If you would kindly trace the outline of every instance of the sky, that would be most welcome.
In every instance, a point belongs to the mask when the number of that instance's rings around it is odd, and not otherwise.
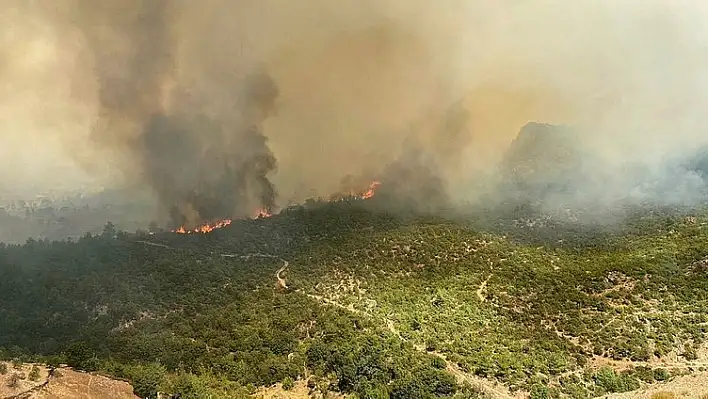
[[[169,13],[169,50],[174,54],[173,67],[160,76],[217,107],[220,100],[212,95],[221,84],[234,82],[256,66],[266,69],[279,89],[275,112],[262,123],[262,131],[279,164],[271,176],[282,200],[299,199],[312,194],[326,195],[338,190],[344,175],[375,174],[399,156],[403,142],[411,136],[453,161],[441,167],[459,197],[473,195],[464,183],[470,176],[490,170],[520,129],[529,120],[571,125],[590,133],[579,139],[612,170],[633,159],[656,165],[670,155],[689,151],[708,141],[703,128],[708,100],[708,25],[708,5],[699,1],[580,0],[574,1],[372,0],[239,1],[211,0],[200,3],[176,0]],[[94,1],[74,0],[53,4],[15,0],[3,0],[0,11],[0,55],[0,188],[12,191],[119,184],[135,181],[137,173],[122,143],[98,144],[94,141],[102,109],[96,54],[87,43],[87,29],[125,29],[141,0],[113,2],[89,15],[89,24],[76,22],[75,12],[93,8]],[[451,104],[460,104],[469,113],[462,133],[452,138],[441,129]],[[134,42],[120,31],[103,44],[116,54],[129,54]],[[125,61],[118,55],[113,61],[118,71]],[[161,93],[162,105],[172,97]]]

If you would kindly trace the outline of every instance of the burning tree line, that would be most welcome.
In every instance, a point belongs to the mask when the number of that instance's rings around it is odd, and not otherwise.
[[[228,218],[219,220],[206,222],[194,228],[189,228],[183,225],[178,228],[173,230],[174,233],[183,234],[193,234],[200,233],[205,234],[217,229],[225,227],[233,223],[233,219]],[[335,201],[347,198],[354,198],[364,200],[373,198],[377,189],[382,183],[378,181],[372,181],[366,191],[359,193],[351,193],[346,197],[340,197],[331,199],[330,201]],[[269,210],[265,208],[260,208],[250,217],[253,219],[258,219],[271,217],[274,214]]]

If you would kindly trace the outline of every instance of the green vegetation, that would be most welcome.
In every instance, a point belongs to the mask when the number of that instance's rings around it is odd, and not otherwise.
[[[294,387],[294,383],[292,379],[293,378],[287,377],[283,380],[282,386],[284,390],[289,390],[293,388]]]
[[[38,366],[34,365],[33,365],[29,374],[28,377],[31,381],[38,381],[40,378],[40,370]]]
[[[708,219],[703,211],[688,219],[677,213],[656,213],[648,217],[629,216],[620,229],[586,229],[566,224],[552,224],[534,232],[512,220],[490,227],[482,216],[475,222],[396,216],[346,202],[290,209],[271,219],[239,222],[208,235],[130,234],[116,232],[108,225],[103,234],[66,242],[29,241],[23,246],[0,246],[0,355],[2,359],[42,360],[129,379],[140,397],[155,397],[158,392],[182,393],[182,397],[242,397],[280,381],[286,390],[305,377],[312,388],[378,398],[479,397],[480,391],[465,382],[478,378],[501,382],[512,390],[523,389],[534,398],[589,397],[639,388],[641,384],[669,379],[671,370],[652,367],[649,359],[676,351],[687,368],[696,360],[708,326],[708,280],[702,278],[708,270]],[[289,288],[276,288],[276,271],[288,265],[281,273]],[[624,371],[611,367],[616,361],[630,362],[634,367]]]

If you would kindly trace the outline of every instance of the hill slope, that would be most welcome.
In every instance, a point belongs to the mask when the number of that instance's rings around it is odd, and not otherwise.
[[[307,379],[312,392],[332,390],[364,397],[420,397],[479,396],[586,397],[631,390],[684,371],[708,366],[703,344],[708,321],[705,272],[708,268],[708,217],[700,212],[689,218],[668,215],[633,220],[624,232],[599,235],[579,229],[554,231],[549,237],[567,236],[569,245],[554,239],[543,244],[522,239],[525,227],[511,224],[485,234],[469,221],[403,219],[370,210],[367,204],[357,201],[290,210],[274,218],[240,222],[206,235],[132,235],[106,230],[103,235],[70,242],[35,242],[0,249],[0,344],[2,357],[65,363],[86,370],[98,370],[131,380],[138,395],[151,396],[159,391],[183,393],[183,397],[240,397],[257,392],[256,387]]]

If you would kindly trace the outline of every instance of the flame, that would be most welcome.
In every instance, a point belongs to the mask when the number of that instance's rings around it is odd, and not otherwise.
[[[367,199],[372,198],[375,194],[376,189],[382,184],[378,181],[374,181],[370,183],[368,190],[364,193],[360,195],[361,200],[362,199]]]
[[[232,219],[225,219],[214,222],[208,222],[204,224],[193,229],[187,229],[184,225],[175,230],[172,231],[179,234],[204,233],[208,233],[216,229],[222,228],[227,226],[232,223]]]
[[[261,208],[254,213],[253,219],[266,218],[270,217],[273,215],[272,214],[269,210],[265,208]]]
[[[174,233],[181,234],[208,233],[216,229],[222,228],[232,224],[232,219],[224,219],[214,222],[207,222],[202,225],[192,229],[187,228],[183,225],[177,229],[171,231]],[[369,199],[374,197],[376,190],[382,183],[378,181],[372,181],[366,191],[360,194],[351,194],[351,196],[361,199]],[[253,213],[252,219],[270,218],[273,215],[271,211],[266,208],[260,208]],[[331,201],[336,201],[344,199],[342,198],[335,199],[331,199]]]

